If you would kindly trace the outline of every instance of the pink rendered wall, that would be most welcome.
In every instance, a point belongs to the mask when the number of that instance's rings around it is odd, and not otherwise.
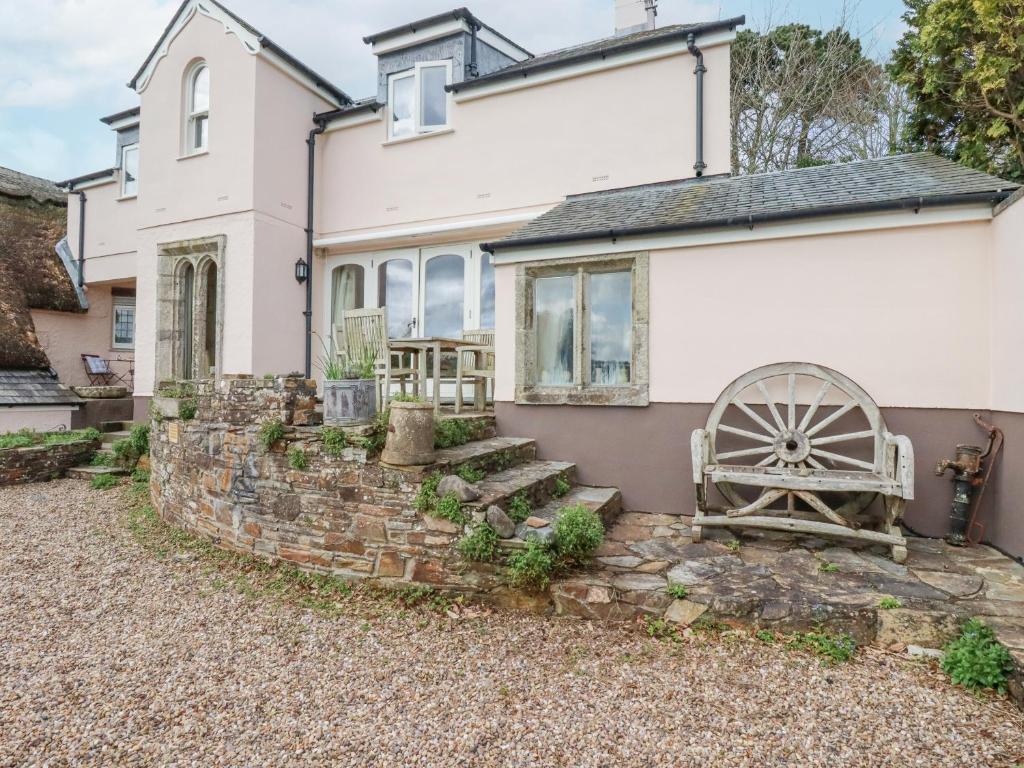
[[[739,374],[763,364],[789,360],[815,362],[840,370],[863,386],[880,405],[893,407],[986,408],[990,402],[990,293],[989,222],[977,222],[670,249],[650,252],[650,398],[652,402],[709,403]],[[498,267],[497,400],[514,400],[514,265]]]
[[[1024,199],[1018,199],[993,219],[992,231],[993,284],[991,310],[993,332],[992,367],[992,406],[995,410],[1024,412],[1024,300]]]
[[[302,313],[305,305],[305,285],[300,285],[294,278],[294,261],[304,254],[305,235],[302,230],[262,214],[257,214],[255,220],[255,266],[252,285],[253,295],[251,321],[253,344],[252,373],[259,375],[267,373],[279,374],[304,370],[305,319]],[[314,337],[313,344],[314,359],[317,353],[318,343]]]
[[[70,429],[74,406],[61,406],[46,409],[21,407],[17,408],[6,407],[0,408],[0,433],[12,432],[27,428],[37,432],[54,431],[61,431]]]
[[[321,141],[317,228],[318,236],[470,214],[480,214],[554,204],[566,195],[694,176],[694,59],[685,53],[546,84],[450,104],[453,132],[385,145],[385,120],[329,132]],[[729,46],[725,44],[706,48],[705,158],[708,174],[727,172],[729,155]]]
[[[126,372],[130,366],[126,363],[113,361],[117,357],[133,358],[134,350],[112,349],[112,300],[111,285],[88,285],[87,295],[90,305],[89,310],[83,314],[37,310],[31,312],[37,335],[44,351],[62,383],[68,386],[88,385],[89,381],[84,371],[81,354],[96,354],[111,360],[111,367],[120,374]]]
[[[159,63],[141,96],[139,227],[149,227],[248,210],[253,207],[254,147],[255,56],[246,52],[233,35],[226,34],[221,23],[197,13],[171,42],[167,54]],[[183,157],[184,74],[192,62],[201,58],[208,63],[210,74],[210,97],[208,153]]]

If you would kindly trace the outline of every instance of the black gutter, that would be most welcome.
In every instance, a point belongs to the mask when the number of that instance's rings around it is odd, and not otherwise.
[[[446,91],[454,93],[472,89],[483,85],[510,79],[525,78],[531,74],[591,60],[604,59],[617,54],[659,45],[669,41],[686,40],[691,34],[696,36],[726,30],[731,30],[745,23],[745,15],[729,19],[693,25],[660,35],[650,34],[639,39],[627,40],[617,43],[611,41],[609,45],[564,56],[541,57],[535,61],[513,65],[476,79],[452,84],[445,87]]]
[[[986,202],[995,204],[1010,196],[1014,190],[994,191],[901,198],[895,200],[816,207],[800,210],[723,217],[692,222],[617,229],[611,228],[563,234],[546,235],[505,240],[480,244],[481,250],[494,254],[495,250],[593,240],[616,239],[624,237],[738,227],[752,228],[757,224],[762,224],[831,216],[842,214],[857,214],[904,210],[912,210],[916,213],[919,209]]]
[[[126,118],[131,117],[140,116],[141,108],[137,106],[132,108],[100,118],[100,121],[108,125]]]
[[[306,267],[307,275],[305,283],[305,308],[303,313],[305,320],[305,378],[312,378],[312,335],[313,263],[314,187],[314,171],[316,136],[323,133],[325,129],[325,121],[318,115],[313,117],[317,127],[310,130],[306,141],[308,152],[307,181],[307,222],[305,230],[306,236]]]
[[[694,171],[697,177],[701,177],[706,167],[703,157],[703,112],[704,100],[703,96],[704,84],[704,74],[707,70],[702,52],[696,44],[696,35],[691,31],[687,37],[687,47],[690,54],[696,58],[696,65],[694,71],[696,79],[696,100],[695,133],[696,138]]]
[[[79,199],[78,246],[78,252],[77,256],[78,268],[77,284],[80,289],[84,287],[84,253],[86,214],[86,204],[87,198],[85,192],[80,190],[76,191],[71,185],[68,189],[68,193],[78,195]]]
[[[357,104],[343,107],[337,109],[316,114],[314,117],[314,122],[329,121],[341,117],[357,114],[368,111],[376,112],[386,106],[379,102],[373,100],[361,104]]]
[[[59,187],[65,188],[69,189],[76,185],[103,178],[108,176],[112,176],[117,169],[115,168],[110,168],[94,172],[55,183]]]
[[[478,29],[486,29],[515,48],[523,52],[527,57],[531,58],[535,55],[497,30],[478,19],[465,6],[394,27],[362,38],[365,44],[372,44],[407,33],[414,33],[422,29],[448,20],[459,19],[466,21],[470,25],[477,25]]]

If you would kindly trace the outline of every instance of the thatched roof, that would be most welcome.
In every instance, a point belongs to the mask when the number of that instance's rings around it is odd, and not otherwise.
[[[66,231],[66,198],[64,193],[50,181],[0,167],[0,369],[40,369],[49,367],[49,362],[39,344],[29,309],[81,311],[74,284],[63,263],[55,251],[55,246]]]

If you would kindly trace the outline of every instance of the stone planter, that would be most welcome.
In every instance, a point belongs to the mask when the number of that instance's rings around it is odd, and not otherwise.
[[[434,411],[432,403],[408,402],[391,402],[390,407],[390,419],[385,447],[381,456],[381,462],[399,466],[419,466],[433,463],[435,455],[434,446]]]
[[[153,409],[164,418],[177,419],[180,414],[181,399],[162,396],[154,396],[151,401]]]
[[[376,394],[376,379],[345,379],[343,380],[324,380],[323,406],[324,424],[328,426],[355,426],[369,424],[374,420],[377,411]]]

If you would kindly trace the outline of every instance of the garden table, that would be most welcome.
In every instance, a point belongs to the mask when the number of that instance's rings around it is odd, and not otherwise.
[[[426,395],[427,367],[427,351],[433,351],[432,370],[433,385],[432,393],[435,415],[439,413],[440,405],[441,353],[458,353],[462,348],[476,346],[478,342],[467,339],[458,339],[442,337],[418,337],[416,338],[395,338],[389,339],[388,346],[391,351],[415,354],[418,360],[418,386],[423,386],[423,395]],[[390,383],[386,382],[384,386],[389,387]]]

